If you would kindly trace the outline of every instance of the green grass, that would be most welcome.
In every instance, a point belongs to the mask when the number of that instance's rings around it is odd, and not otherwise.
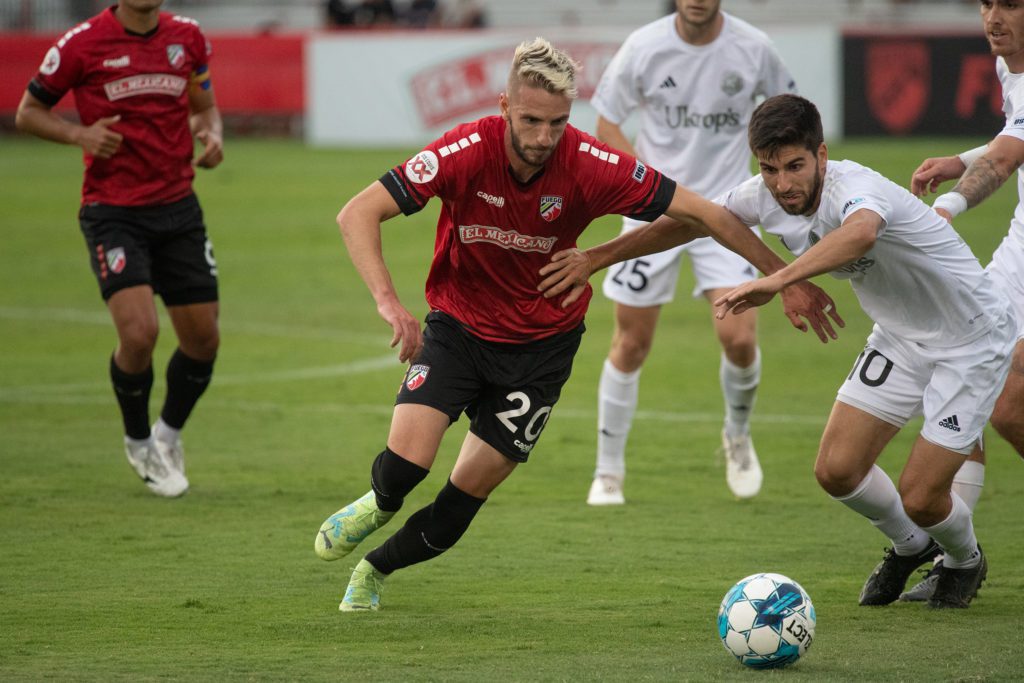
[[[717,380],[718,354],[705,304],[684,299],[665,309],[654,352],[645,368],[639,415],[631,439],[626,507],[589,510],[584,502],[593,466],[596,385],[611,330],[610,303],[596,296],[573,376],[531,460],[496,491],[458,547],[439,559],[391,576],[379,614],[340,614],[336,604],[359,555],[326,565],[311,552],[314,534],[322,519],[367,489],[369,464],[385,441],[394,391],[404,371],[387,345],[390,333],[345,255],[332,218],[345,200],[411,150],[366,152],[311,150],[289,141],[229,140],[225,165],[197,181],[221,270],[223,343],[215,378],[186,431],[191,492],[176,502],[155,498],[134,478],[120,449],[120,423],[105,370],[115,337],[98,295],[75,219],[82,163],[75,149],[23,139],[4,139],[0,162],[0,585],[0,680],[373,680],[377,681],[744,680],[785,677],[803,681],[1019,680],[1024,555],[1018,522],[1024,515],[1024,466],[1003,441],[990,433],[990,462],[975,525],[992,563],[989,582],[969,611],[932,613],[914,604],[867,610],[856,605],[858,590],[886,544],[877,530],[820,491],[810,471],[821,430],[837,389],[870,329],[845,283],[822,278],[849,324],[838,342],[825,345],[790,328],[776,302],[763,310],[760,327],[765,371],[753,430],[767,475],[761,496],[741,503],[731,499],[716,457],[721,408]],[[801,581],[815,602],[820,622],[809,655],[792,669],[772,674],[744,670],[719,645],[713,622],[720,599],[736,579],[770,569]],[[421,215],[386,224],[384,249],[406,306],[424,313],[422,289],[433,244],[436,203]],[[973,147],[978,141],[873,140],[834,146],[832,157],[858,159],[904,184],[921,158]],[[998,196],[956,222],[984,263],[1004,234],[1016,199],[1011,182]],[[429,501],[445,480],[466,427],[464,419],[450,429],[433,473],[410,497],[399,519]],[[883,455],[881,465],[895,475],[904,462],[916,430],[908,427]],[[164,317],[152,414],[163,394],[162,370],[175,344]],[[606,217],[584,235],[587,244],[615,235],[619,221]]]

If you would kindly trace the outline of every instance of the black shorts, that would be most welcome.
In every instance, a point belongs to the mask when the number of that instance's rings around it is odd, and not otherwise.
[[[218,301],[217,270],[212,244],[207,236],[202,211],[194,193],[180,200],[162,206],[128,207],[94,204],[82,206],[79,214],[80,226],[90,254],[91,266],[97,278],[103,299],[108,300],[117,291],[131,286],[148,285],[170,306]]]
[[[454,423],[464,411],[471,420],[470,431],[513,461],[525,462],[538,439],[570,373],[584,330],[583,324],[571,331],[533,342],[518,344],[488,342],[471,335],[458,321],[443,313],[434,311],[427,316],[423,350],[408,370],[397,397],[396,404],[419,404],[433,407],[445,413]]]

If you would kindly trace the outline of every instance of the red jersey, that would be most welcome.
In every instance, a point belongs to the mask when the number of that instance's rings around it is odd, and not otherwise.
[[[455,317],[473,334],[488,341],[522,343],[573,329],[582,322],[592,293],[590,287],[576,303],[563,309],[559,298],[546,299],[537,291],[539,272],[554,252],[575,246],[577,238],[593,219],[608,214],[621,214],[649,221],[665,212],[676,188],[674,182],[630,156],[613,150],[593,137],[568,124],[559,144],[541,172],[527,183],[520,183],[512,174],[504,147],[506,122],[495,115],[453,129],[380,179],[406,215],[419,211],[436,194],[442,202],[432,263],[426,285],[426,299],[431,308]]]
[[[128,206],[169,204],[191,193],[193,141],[189,126],[188,88],[192,77],[205,75],[210,46],[194,20],[161,12],[157,28],[144,35],[130,32],[118,22],[112,7],[67,32],[50,48],[28,91],[47,105],[53,106],[72,89],[82,124],[88,126],[101,118],[121,115],[121,120],[110,128],[124,136],[120,149],[108,160],[84,154],[83,202]]]

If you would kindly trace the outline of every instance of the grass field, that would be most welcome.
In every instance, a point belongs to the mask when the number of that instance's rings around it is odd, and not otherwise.
[[[124,462],[120,424],[105,370],[115,337],[96,290],[76,222],[81,165],[76,149],[22,139],[3,139],[0,154],[0,614],[0,680],[65,680],[684,681],[779,679],[806,681],[1019,681],[1024,597],[1024,463],[992,432],[986,486],[974,519],[991,564],[988,582],[970,610],[933,613],[916,604],[860,609],[856,595],[887,542],[873,527],[822,492],[811,475],[818,439],[837,389],[870,329],[845,283],[822,278],[849,324],[838,342],[825,345],[790,328],[776,301],[761,313],[764,374],[753,430],[766,475],[763,492],[750,502],[731,499],[716,452],[721,416],[716,350],[705,304],[683,300],[665,309],[655,349],[644,371],[640,409],[631,438],[626,507],[592,510],[584,504],[594,461],[597,378],[609,342],[611,305],[597,295],[574,372],[532,459],[495,492],[459,545],[445,556],[391,576],[379,614],[340,614],[336,604],[360,552],[342,562],[323,564],[312,552],[313,535],[323,518],[368,489],[369,463],[383,445],[401,366],[387,344],[390,333],[345,255],[333,218],[344,201],[411,150],[360,152],[306,149],[296,142],[229,140],[225,165],[197,181],[221,271],[223,343],[213,383],[186,430],[191,491],[178,501],[150,495]],[[718,603],[734,581],[757,571],[780,571],[803,583],[818,609],[817,634],[806,659],[774,674],[745,670],[723,650],[714,628]],[[403,300],[412,311],[425,313],[422,286],[432,250],[436,203],[420,215],[387,224],[384,247]],[[978,145],[977,140],[878,141],[836,145],[831,156],[860,160],[904,184],[921,158]],[[957,225],[984,263],[1006,231],[1016,194],[1009,188],[960,219]],[[447,476],[466,428],[464,419],[451,428],[433,473],[410,497],[398,520],[431,500]],[[154,417],[163,394],[162,371],[175,344],[166,317],[155,361]],[[891,444],[879,464],[897,474],[916,432],[913,424]],[[619,222],[606,217],[584,235],[587,244],[615,235]]]

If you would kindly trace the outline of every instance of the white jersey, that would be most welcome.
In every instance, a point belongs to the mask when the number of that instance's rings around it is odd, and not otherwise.
[[[619,126],[638,108],[641,118],[635,149],[639,158],[681,184],[705,196],[716,196],[750,177],[747,125],[759,98],[795,91],[795,83],[766,34],[734,16],[722,12],[724,22],[720,35],[708,45],[696,46],[684,42],[675,29],[675,13],[638,28],[626,39],[602,75],[591,103],[602,117]]]
[[[957,347],[981,336],[1003,315],[1009,304],[984,273],[979,261],[956,231],[932,209],[903,188],[870,169],[851,161],[828,161],[819,208],[812,216],[792,216],[783,211],[758,174],[717,200],[747,225],[760,224],[765,231],[778,236],[789,250],[798,256],[840,225],[851,214],[864,208],[877,214],[884,220],[873,248],[856,261],[830,273],[840,279],[849,279],[865,313],[885,331],[915,343],[936,347]]]
[[[1003,101],[1003,110],[1006,117],[1006,122],[1004,128],[999,134],[1024,140],[1024,74],[1011,73],[1002,57],[997,57],[996,62],[996,71],[1002,87]],[[1024,246],[1024,166],[1018,172],[1017,186],[1019,200],[1011,222],[1010,235],[1014,237],[1020,245]]]

